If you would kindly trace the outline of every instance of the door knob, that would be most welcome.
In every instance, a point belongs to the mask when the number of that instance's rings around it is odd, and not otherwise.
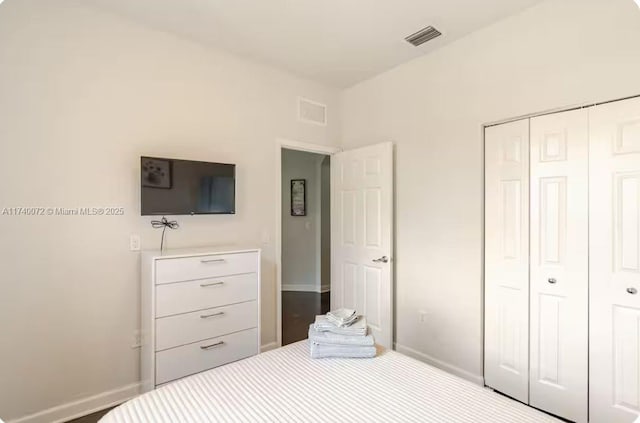
[[[632,287],[629,288],[628,287],[626,291],[630,294],[634,295],[637,294],[637,289]]]
[[[376,259],[371,260],[375,263],[387,263],[389,260],[387,256],[383,256],[377,259]]]
[[[556,284],[557,282],[558,281],[554,278],[549,278],[548,281],[548,283],[552,284]]]

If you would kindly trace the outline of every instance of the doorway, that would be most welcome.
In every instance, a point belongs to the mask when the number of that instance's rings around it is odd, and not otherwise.
[[[389,142],[376,144],[344,151],[338,148],[279,139],[276,145],[276,239],[275,243],[276,267],[276,326],[277,346],[283,346],[283,318],[289,318],[289,312],[299,321],[293,323],[299,328],[287,341],[306,338],[309,325],[317,315],[329,308],[353,308],[360,314],[366,317],[368,326],[377,343],[388,348],[393,348],[393,164],[393,144]],[[305,301],[287,301],[294,307],[283,307],[284,292],[310,292],[300,290],[296,279],[292,282],[285,280],[284,269],[286,260],[296,265],[283,255],[283,221],[288,217],[283,214],[283,210],[291,217],[291,184],[294,177],[282,173],[283,149],[329,156],[325,164],[330,170],[330,181],[327,185],[331,204],[326,205],[325,228],[330,221],[330,240],[326,237],[324,258],[329,266],[325,288],[332,291],[322,306],[322,274],[321,270],[319,288],[312,291],[311,297],[319,297],[320,301],[310,301],[318,308],[304,307]],[[301,219],[303,212],[294,217],[298,225],[310,232],[312,223]],[[300,183],[297,183],[295,204],[298,211],[301,203]],[[322,238],[320,234],[317,249],[321,250]],[[305,191],[308,205],[309,195],[305,181]],[[316,260],[322,261],[323,255],[316,255]],[[305,267],[307,273],[312,272],[310,265]],[[319,263],[315,268],[316,272],[323,267]],[[320,162],[320,174],[322,169],[323,156]],[[296,310],[305,310],[304,316]],[[323,223],[321,213],[319,228]]]
[[[281,296],[282,346],[307,338],[309,325],[315,320],[315,316],[329,312],[330,301],[331,249],[330,210],[330,155],[284,148],[281,151],[281,270]]]

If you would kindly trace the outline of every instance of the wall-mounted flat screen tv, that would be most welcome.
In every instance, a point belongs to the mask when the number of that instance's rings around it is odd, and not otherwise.
[[[235,214],[235,164],[214,163],[151,157],[141,157],[141,215],[183,215],[206,214]]]

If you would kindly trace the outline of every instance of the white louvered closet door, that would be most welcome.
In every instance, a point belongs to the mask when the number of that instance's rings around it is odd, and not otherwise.
[[[640,412],[640,99],[636,98],[593,107],[590,111],[590,295],[590,420],[595,423],[624,423],[633,421]]]
[[[530,405],[575,422],[586,422],[588,413],[587,392],[588,374],[588,138],[588,111],[583,109],[531,118],[530,184],[530,236]]]
[[[529,252],[528,223],[529,197],[529,119],[486,128],[485,133],[485,328],[485,384],[527,404],[529,393],[529,365],[528,360],[529,348],[528,317],[529,301],[528,270]]]

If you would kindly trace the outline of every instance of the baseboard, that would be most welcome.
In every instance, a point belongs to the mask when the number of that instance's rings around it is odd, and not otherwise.
[[[316,285],[312,286],[303,284],[283,284],[281,288],[282,291],[299,292],[318,292],[318,291],[315,286]]]
[[[472,373],[458,367],[432,357],[426,354],[411,348],[396,343],[395,346],[396,351],[431,365],[445,371],[470,381],[484,387],[484,377]]]
[[[120,388],[57,406],[7,422],[8,423],[59,423],[64,422],[96,412],[119,404],[128,400],[136,396],[140,393],[140,383],[135,383]]]
[[[16,419],[7,421],[6,423],[61,423],[118,405],[140,394],[141,383],[135,383],[120,388],[64,404],[54,407]],[[261,353],[278,348],[278,342],[272,342],[260,346]]]
[[[278,343],[276,342],[273,342],[269,343],[261,345],[260,350],[262,352],[264,352],[272,350],[278,348]]]

